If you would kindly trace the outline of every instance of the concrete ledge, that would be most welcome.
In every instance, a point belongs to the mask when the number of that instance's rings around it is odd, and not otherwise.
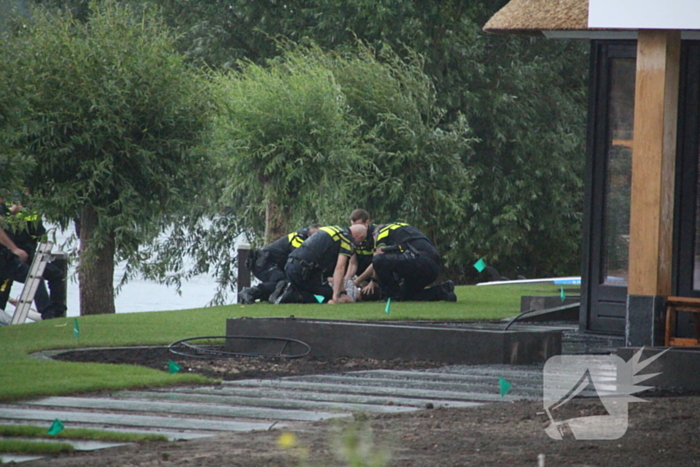
[[[700,372],[694,370],[700,366],[700,347],[673,347],[640,372],[642,374],[661,373],[640,384],[647,386],[652,386],[657,389],[667,390],[700,391]],[[640,362],[641,362],[669,348],[667,347],[644,347]],[[625,347],[618,349],[617,353],[623,360],[628,361],[641,347]],[[640,393],[640,397],[644,398],[644,393]]]
[[[579,293],[574,295],[566,295],[563,302],[560,295],[554,296],[521,296],[521,305],[520,309],[521,313],[530,310],[546,310],[560,307],[564,305],[578,304],[580,301],[580,297]],[[578,316],[575,317],[576,321],[578,321]]]
[[[512,329],[505,332],[497,329],[480,327],[477,322],[473,327],[464,326],[434,325],[423,323],[416,325],[404,323],[379,323],[333,320],[316,320],[289,318],[233,318],[227,320],[226,336],[262,336],[291,338],[301,340],[311,346],[310,356],[327,358],[350,357],[385,359],[425,360],[456,364],[525,364],[544,363],[549,357],[561,354],[562,342],[562,331],[538,327]],[[268,352],[270,348],[262,348],[260,352]]]
[[[540,309],[532,309],[533,311],[523,312],[516,317],[507,319],[502,321],[510,321],[515,318],[519,322],[540,322],[563,321],[568,321],[578,323],[580,311],[580,302],[573,302],[562,305],[561,303],[550,308]]]

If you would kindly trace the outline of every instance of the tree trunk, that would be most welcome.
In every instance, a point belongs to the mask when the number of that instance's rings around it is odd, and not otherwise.
[[[91,206],[85,206],[81,212],[79,233],[80,243],[80,263],[78,268],[80,303],[80,316],[99,314],[115,313],[113,280],[114,274],[114,263],[115,247],[113,235],[110,235],[109,239],[100,245],[92,244],[93,234],[98,224],[98,215]]]
[[[278,204],[272,201],[268,200],[266,206],[265,243],[269,244],[281,237],[287,234],[287,217],[282,207]]]

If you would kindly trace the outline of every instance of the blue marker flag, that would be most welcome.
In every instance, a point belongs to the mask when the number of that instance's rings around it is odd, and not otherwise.
[[[385,309],[385,313],[389,314],[390,313],[391,299],[392,298],[388,298],[387,301]]]
[[[478,272],[482,272],[486,267],[486,264],[484,260],[483,259],[479,259],[474,265]]]
[[[508,393],[511,388],[511,383],[504,378],[503,377],[499,377],[500,393],[501,397],[503,397]]]
[[[565,292],[563,287],[560,287],[560,297],[562,302],[564,302],[566,297]]]
[[[75,338],[79,337],[80,333],[78,322],[78,320],[76,317],[73,322],[73,334]]]
[[[314,295],[314,296],[317,300],[319,303],[323,303],[323,302],[325,298],[323,296],[319,295]]]

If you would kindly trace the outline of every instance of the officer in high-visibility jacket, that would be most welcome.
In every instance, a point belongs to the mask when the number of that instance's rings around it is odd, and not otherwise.
[[[416,228],[404,223],[394,223],[378,226],[375,231],[376,240],[376,249],[372,264],[373,270],[373,280],[378,281],[384,297],[400,301],[439,301],[444,300],[453,302],[457,300],[454,290],[454,284],[451,280],[431,286],[439,276],[441,258],[436,248],[424,234]]]
[[[10,297],[10,293],[13,281],[8,278],[4,278],[0,277],[0,310],[5,310],[6,306]],[[0,197],[0,217],[4,219],[12,214],[9,208],[5,203],[4,198]],[[0,235],[0,251],[4,245],[3,242],[6,234],[3,229],[3,231]],[[8,239],[7,241],[12,241]]]
[[[322,227],[299,247],[290,254],[285,269],[288,284],[284,286],[280,284],[270,298],[272,303],[339,303],[348,301],[344,286],[344,279],[349,262],[356,246],[366,238],[367,228],[363,225],[358,224],[345,228],[337,226],[328,226]],[[332,285],[327,280],[328,276],[332,276]]]
[[[359,244],[355,250],[355,254],[351,259],[346,278],[346,290],[351,291],[356,300],[376,300],[380,299],[380,291],[378,287],[374,287],[370,288],[366,287],[373,272],[371,265],[375,250],[374,233],[376,226],[370,222],[370,217],[368,212],[363,209],[356,209],[352,211],[350,218],[351,224],[360,224],[367,227],[367,235],[364,241]],[[358,294],[358,288],[362,291]]]
[[[267,301],[280,281],[285,281],[286,276],[284,270],[289,254],[301,245],[304,241],[317,232],[321,226],[317,224],[312,224],[280,238],[258,251],[252,251],[247,264],[248,269],[261,283],[255,286],[243,289],[238,295],[238,303],[253,304],[256,300]]]
[[[19,204],[15,202],[10,209],[10,215],[5,218],[7,230],[0,228],[0,277],[0,281],[8,293],[7,287],[11,285],[5,279],[22,283],[26,281],[36,247],[41,238],[46,232],[41,221],[41,216],[34,211],[26,210]],[[47,263],[42,275],[49,285],[48,292],[43,281],[39,281],[34,297],[35,305],[43,320],[66,316],[66,296],[65,277],[62,270],[51,263]]]

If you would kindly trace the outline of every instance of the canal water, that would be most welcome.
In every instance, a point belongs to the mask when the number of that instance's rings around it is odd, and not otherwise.
[[[200,275],[182,283],[181,295],[178,295],[174,287],[170,287],[150,281],[139,279],[132,280],[122,287],[115,299],[116,313],[145,312],[196,308],[206,306],[214,296],[217,285],[214,278],[210,275]],[[71,268],[69,275],[67,305],[68,309],[67,316],[79,316],[80,310],[77,276]],[[61,245],[73,232],[57,232],[57,245]],[[123,273],[124,264],[119,264],[115,269],[115,288]],[[15,285],[12,291],[12,297],[18,297],[21,292],[20,285]],[[229,296],[229,303],[235,303],[235,297]]]

